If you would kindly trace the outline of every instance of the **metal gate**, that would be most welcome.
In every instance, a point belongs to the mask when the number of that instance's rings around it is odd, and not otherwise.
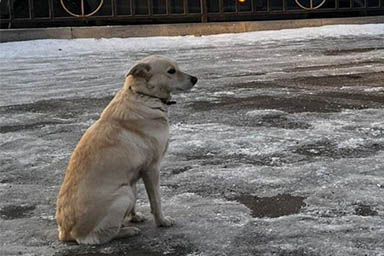
[[[370,15],[384,15],[384,0],[0,0],[0,20],[1,28],[26,27],[72,26],[91,25],[135,24],[156,23],[192,22],[231,21],[268,19],[336,17]]]

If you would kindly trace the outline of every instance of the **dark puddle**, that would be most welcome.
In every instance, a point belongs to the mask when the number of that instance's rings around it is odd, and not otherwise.
[[[9,220],[14,219],[23,218],[31,216],[32,211],[36,208],[34,205],[8,205],[0,209],[0,217],[3,219]]]
[[[285,81],[278,81],[282,84],[284,84],[288,87],[312,89],[316,95],[317,94],[322,91],[327,91],[333,94],[334,90],[330,91],[330,89],[335,88],[341,88],[346,86],[350,87],[361,86],[366,86],[368,85],[373,87],[382,85],[379,81],[383,80],[384,72],[379,71],[379,72],[366,73],[352,74],[334,75],[322,76],[316,76],[298,77]],[[321,89],[321,91],[318,90]]]
[[[0,126],[0,133],[16,132],[18,131],[27,130],[38,129],[48,125],[52,125],[63,124],[63,122],[51,121],[40,121],[42,122],[38,122],[29,124],[11,125],[5,126]]]
[[[280,110],[289,113],[294,113],[313,112],[322,113],[339,112],[346,109],[360,109],[381,107],[384,103],[384,96],[368,95],[352,95],[348,93],[339,93],[335,96],[333,92],[328,93],[324,92],[319,94],[313,94],[297,95],[292,97],[270,96],[254,96],[245,98],[225,97],[221,97],[218,102],[206,101],[196,101],[190,104],[190,106],[195,112],[214,111],[233,113],[246,110],[265,109],[271,109]],[[354,101],[350,101],[352,97]]]
[[[376,59],[376,60],[354,61],[356,62],[337,64],[339,65],[317,65],[313,66],[297,67],[284,70],[284,71],[289,72],[297,72],[310,71],[314,71],[328,69],[332,69],[349,68],[363,65],[382,64],[384,63],[384,60],[380,59]],[[353,79],[351,76],[350,77]]]
[[[324,55],[329,56],[346,55],[356,53],[361,53],[384,49],[383,47],[366,47],[368,48],[363,48],[347,49],[329,50],[323,52]]]
[[[373,92],[375,93],[364,94],[345,92],[324,92],[326,93],[321,93],[321,96],[326,97],[330,100],[344,99],[350,101],[352,106],[355,106],[352,108],[356,108],[360,109],[368,107],[381,107],[384,103],[384,95],[381,93]]]
[[[205,166],[208,165],[214,165],[219,166],[222,168],[226,168],[229,166],[235,166],[239,164],[250,164],[258,166],[276,166],[276,167],[298,162],[302,162],[302,161],[307,159],[306,157],[302,157],[298,155],[293,156],[286,154],[268,154],[251,156],[243,154],[232,154],[230,155],[222,154],[213,150],[192,150],[188,152],[180,154],[175,154],[178,158],[187,161],[195,161],[199,163],[199,165]],[[183,167],[170,170],[165,169],[165,172],[169,172],[173,175],[179,174],[189,170],[191,167]]]
[[[306,156],[313,157],[329,157],[334,159],[349,158],[358,158],[367,157],[375,154],[379,151],[384,150],[384,144],[374,143],[368,143],[364,145],[360,145],[356,147],[350,148],[339,148],[336,143],[329,140],[321,140],[315,142],[301,145],[294,149],[293,152],[299,154]]]
[[[240,83],[229,85],[229,87],[236,88],[242,88],[246,89],[255,88],[272,88],[276,89],[281,88],[293,88],[297,89],[304,88],[313,90],[314,94],[317,94],[322,91],[328,91],[333,88],[340,88],[346,86],[350,87],[359,86],[366,86],[379,87],[383,85],[378,81],[382,81],[384,76],[384,72],[380,71],[376,72],[353,74],[332,75],[322,76],[312,76],[296,77],[289,79],[269,81],[255,81],[244,83]],[[332,66],[315,66],[311,67],[298,67],[285,70],[286,72],[299,71],[315,70],[328,67],[331,68],[336,68]],[[355,63],[364,65],[369,64],[382,64],[384,61],[380,59],[369,62]],[[353,64],[343,64],[348,65],[354,66]],[[340,69],[340,64],[336,67]]]
[[[160,256],[165,255],[162,253],[150,251],[144,251],[146,250],[141,251],[133,250],[128,250],[126,251],[121,251],[109,253],[93,252],[78,253],[72,252],[68,252],[61,254],[57,254],[54,256],[125,256]],[[172,254],[167,254],[170,255]]]
[[[266,217],[273,218],[295,214],[299,213],[302,207],[307,206],[304,202],[305,198],[306,197],[294,196],[287,194],[280,194],[276,196],[270,197],[260,197],[244,194],[233,199],[243,204],[252,210],[252,216],[259,218]]]
[[[169,246],[166,241],[155,241],[161,244],[157,245],[152,241],[146,241],[150,244],[145,244],[142,242],[138,243],[140,244],[134,243],[135,238],[127,241],[127,243],[116,241],[103,245],[93,246],[83,246],[73,245],[77,248],[69,249],[64,251],[58,252],[53,256],[161,256],[165,255],[170,256],[183,256],[190,255],[197,251],[192,244],[180,244]],[[156,248],[152,248],[154,244]],[[163,249],[166,248],[166,251]]]
[[[358,204],[355,208],[355,215],[362,216],[377,216],[378,214],[378,212],[376,210],[372,209],[372,207],[368,205],[362,204]]]
[[[285,114],[276,113],[276,114],[272,113],[272,114],[263,115],[259,116],[247,117],[243,117],[239,120],[232,120],[238,122],[231,124],[234,125],[238,126],[259,127],[270,127],[288,129],[308,129],[312,127],[311,125],[304,122],[298,121],[292,118],[285,116]]]
[[[101,98],[84,98],[62,99],[53,99],[38,101],[33,103],[14,105],[4,106],[0,107],[0,113],[23,113],[27,112],[38,113],[54,113],[56,117],[65,118],[72,118],[81,114],[87,111],[100,111],[112,100],[113,96],[109,96]]]

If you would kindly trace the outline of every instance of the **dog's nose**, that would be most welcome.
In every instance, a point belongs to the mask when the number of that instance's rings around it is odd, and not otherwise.
[[[193,85],[197,83],[198,79],[196,77],[192,76],[191,77],[190,79]]]

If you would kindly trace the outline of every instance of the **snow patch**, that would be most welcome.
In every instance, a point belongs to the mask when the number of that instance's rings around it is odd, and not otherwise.
[[[383,92],[384,91],[384,87],[373,87],[375,88],[369,88],[363,90],[366,92]]]
[[[249,111],[245,114],[251,117],[265,116],[272,115],[282,115],[286,114],[286,112],[278,110],[272,109],[264,109],[260,110],[255,110]]]
[[[340,149],[345,148],[358,148],[364,145],[365,144],[365,140],[362,138],[353,138],[346,140],[339,143],[338,143],[337,147]]]
[[[384,24],[369,24],[365,25],[336,25],[313,28],[288,29],[276,31],[263,31],[235,34],[210,35],[201,37],[189,36],[137,38],[88,39],[34,40],[31,41],[0,43],[0,58],[1,60],[41,56],[41,51],[46,56],[61,58],[76,55],[104,53],[106,57],[112,57],[118,54],[124,54],[130,52],[139,52],[151,49],[154,51],[173,49],[191,49],[211,46],[209,47],[232,45],[237,43],[248,44],[255,42],[269,43],[279,41],[313,39],[332,36],[333,37],[380,35],[384,34]],[[130,59],[129,54],[125,58]]]

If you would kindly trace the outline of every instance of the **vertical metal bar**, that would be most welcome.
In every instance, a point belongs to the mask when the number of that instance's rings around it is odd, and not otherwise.
[[[81,0],[81,16],[85,17],[84,16],[85,14],[84,5],[84,0]]]
[[[12,0],[8,0],[9,14],[9,21],[8,28],[11,28],[12,26],[12,21],[14,18],[14,13],[13,4]]]
[[[283,12],[286,12],[287,10],[287,0],[282,0],[283,2]],[[313,1],[314,0],[310,0],[311,6],[312,9]]]
[[[254,0],[251,0],[251,13],[255,13],[256,9],[255,11],[256,8],[255,7]]]
[[[117,10],[116,7],[116,0],[111,0],[111,5],[112,13],[112,17],[116,17]]]
[[[13,0],[8,0],[9,17],[10,20],[14,18],[14,14],[13,10],[14,12],[13,4]]]
[[[201,10],[201,14],[202,14],[201,18],[201,22],[204,23],[206,23],[208,21],[207,14],[207,0],[200,0]]]
[[[219,13],[222,14],[224,13],[224,1],[223,0],[219,0]]]
[[[51,16],[51,19],[54,20],[56,16],[55,13],[55,6],[53,4],[53,0],[49,0]]]
[[[131,4],[130,6],[131,10],[131,15],[134,16],[135,14],[135,0],[130,0]]]
[[[170,10],[171,12],[170,5],[170,0],[166,0],[166,14],[169,15],[170,15]]]
[[[267,0],[267,12],[270,12],[271,11],[270,6],[270,0]]]
[[[49,8],[49,17],[52,22],[54,19],[54,11],[53,0],[48,0]]]
[[[183,0],[183,2],[184,14],[187,14],[188,12],[187,5],[188,7],[187,2],[187,0]]]
[[[238,14],[239,8],[239,4],[237,0],[235,0],[235,13]]]
[[[29,10],[29,18],[30,20],[34,18],[34,11],[33,0],[28,0]]]
[[[152,4],[152,0],[147,0],[147,7],[148,15],[151,16],[152,16],[153,12]]]

